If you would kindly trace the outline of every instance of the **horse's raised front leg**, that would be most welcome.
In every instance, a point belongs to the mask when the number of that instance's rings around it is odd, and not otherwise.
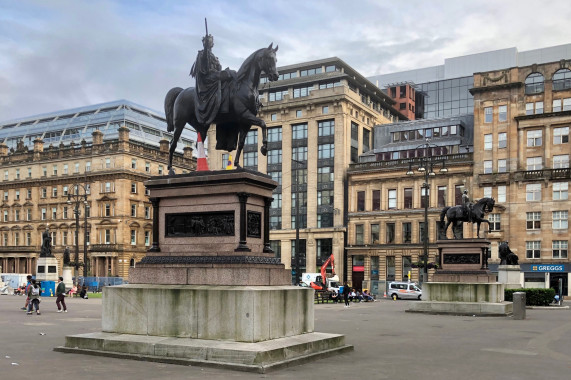
[[[248,109],[242,116],[243,122],[246,124],[258,126],[262,129],[262,146],[260,149],[260,151],[264,156],[267,155],[267,127],[265,121],[252,114]]]
[[[260,126],[262,131],[262,145],[260,149],[260,151],[265,157],[267,154],[267,127],[264,121],[262,119],[262,125]]]

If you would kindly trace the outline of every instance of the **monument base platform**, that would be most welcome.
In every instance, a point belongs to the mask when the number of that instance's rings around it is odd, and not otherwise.
[[[505,284],[506,289],[516,289],[523,288],[521,281],[521,270],[520,265],[499,265],[498,270],[498,282]]]
[[[469,315],[484,316],[507,316],[513,314],[513,302],[507,302],[494,303],[484,302],[455,302],[433,301],[423,301],[419,302],[410,302],[406,312],[413,312],[433,314]]]
[[[57,281],[59,276],[57,270],[58,266],[58,262],[56,258],[52,256],[53,257],[42,257],[38,258],[37,263],[36,276],[36,280],[41,281]]]
[[[301,364],[317,359],[352,350],[353,346],[345,344],[343,335],[320,333],[315,332],[254,343],[250,343],[210,340],[120,334],[101,332],[67,336],[65,346],[53,348],[58,352],[87,354],[146,361],[153,361],[174,364],[219,367],[242,371],[263,373],[273,370]]]

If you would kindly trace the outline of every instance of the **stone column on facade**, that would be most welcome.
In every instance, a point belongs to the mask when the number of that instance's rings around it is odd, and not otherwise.
[[[306,272],[314,272],[317,266],[316,261],[317,254],[316,251],[316,247],[317,245],[313,234],[309,232],[306,236]]]
[[[291,241],[289,240],[281,240],[281,260],[287,269],[291,269],[292,268],[291,257],[292,252],[291,247]]]
[[[308,150],[306,191],[307,201],[306,213],[307,217],[307,228],[317,228],[317,171],[318,149],[318,125],[316,120],[313,118],[307,121],[308,135],[307,144]],[[307,256],[308,258],[310,256],[308,251]]]
[[[292,224],[291,219],[292,201],[291,203],[292,185],[292,143],[292,128],[288,125],[284,125],[282,128],[282,210],[282,229],[291,229]]]
[[[111,268],[110,272],[111,276],[113,276],[115,272],[115,257],[110,257],[110,264]]]

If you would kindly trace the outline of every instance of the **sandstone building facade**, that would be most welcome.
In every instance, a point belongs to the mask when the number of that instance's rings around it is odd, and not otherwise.
[[[63,267],[63,250],[69,246],[72,262],[75,258],[75,203],[68,204],[68,194],[83,196],[85,188],[87,193],[87,205],[80,201],[79,250],[79,261],[83,262],[84,234],[86,230],[90,276],[127,276],[129,268],[143,257],[152,239],[152,204],[145,190],[144,181],[153,176],[166,174],[169,136],[166,132],[166,123],[160,114],[127,101],[118,101],[16,120],[0,124],[0,193],[2,197],[0,208],[2,222],[0,226],[0,264],[3,273],[35,273],[41,245],[41,235],[48,226],[52,238],[53,252],[59,263],[59,274]],[[190,147],[184,147],[176,154],[175,165],[180,172],[194,170],[195,164]],[[191,144],[191,137],[187,135],[182,143]],[[84,221],[87,214],[87,227]]]
[[[389,123],[404,118],[393,107],[394,101],[339,58],[330,58],[277,68],[281,76],[278,81],[269,83],[263,77],[259,89],[260,99],[263,106],[258,114],[268,125],[268,156],[259,155],[262,138],[260,130],[254,127],[248,135],[241,160],[243,167],[269,174],[280,184],[274,193],[270,219],[272,247],[287,268],[292,267],[295,250],[296,222],[295,201],[299,198],[300,260],[300,272],[315,272],[333,252],[337,265],[336,269],[342,279],[343,269],[347,211],[346,196],[346,169],[351,162],[358,162],[358,156],[372,148],[374,125]],[[228,153],[215,150],[215,125],[209,129],[208,147],[210,169],[223,169],[226,165]]]

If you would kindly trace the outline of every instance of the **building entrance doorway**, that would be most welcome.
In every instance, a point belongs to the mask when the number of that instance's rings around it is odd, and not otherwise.
[[[566,296],[569,294],[568,291],[568,273],[550,273],[550,282],[549,287],[555,289],[557,295],[559,292],[559,279],[562,279],[563,289],[562,294]]]

